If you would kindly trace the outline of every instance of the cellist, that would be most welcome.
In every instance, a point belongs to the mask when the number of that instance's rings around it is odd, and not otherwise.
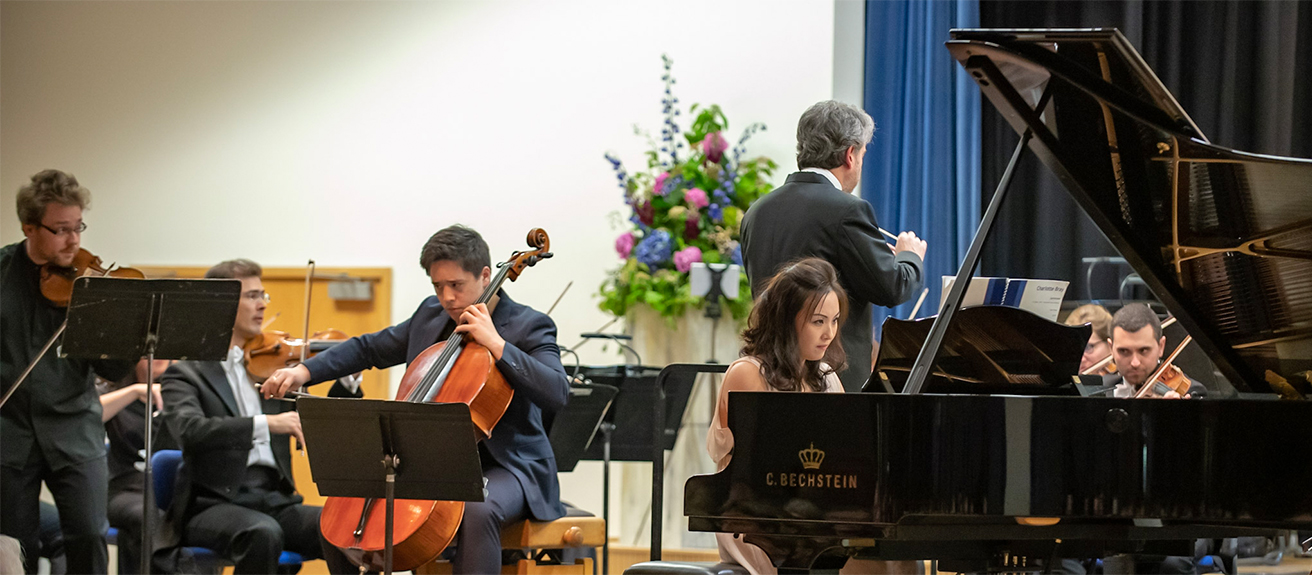
[[[276,371],[261,387],[266,397],[282,397],[286,392],[369,368],[385,368],[411,361],[431,345],[446,340],[453,332],[462,334],[491,351],[496,367],[516,393],[490,438],[478,445],[487,484],[485,502],[467,504],[455,541],[455,554],[452,560],[454,573],[499,573],[501,569],[501,526],[526,519],[553,520],[563,516],[556,465],[543,422],[544,415],[557,413],[568,399],[568,382],[560,360],[554,322],[546,315],[510,299],[503,289],[491,305],[474,304],[493,279],[488,245],[475,230],[455,224],[433,234],[421,249],[420,264],[432,282],[436,294],[425,299],[409,319],[387,329],[349,339],[297,366]]]
[[[39,519],[38,499],[43,481],[48,486],[58,507],[69,573],[107,573],[105,530],[107,497],[107,466],[100,404],[90,373],[115,381],[129,373],[135,365],[130,361],[93,361],[59,357],[51,348],[34,366],[25,384],[15,390],[0,412],[0,533],[20,540],[26,551],[26,571],[36,572]],[[65,319],[67,310],[52,303],[40,291],[42,266],[69,267],[79,253],[82,232],[86,229],[82,213],[89,207],[90,193],[70,174],[51,169],[36,173],[17,195],[17,210],[25,240],[0,248],[0,354],[2,361],[0,392],[9,392]]]

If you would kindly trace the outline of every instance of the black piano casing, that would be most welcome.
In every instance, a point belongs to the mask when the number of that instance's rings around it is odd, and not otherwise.
[[[1090,521],[1162,519],[1166,525],[1181,523],[1237,526],[1312,525],[1312,459],[1290,456],[1298,443],[1284,439],[1312,437],[1312,403],[1249,400],[1209,401],[1150,401],[1126,399],[1001,396],[768,393],[734,393],[730,395],[728,424],[736,438],[750,437],[752,441],[738,443],[729,466],[719,474],[689,478],[684,504],[692,530],[836,537],[897,537],[897,528],[949,515],[954,523],[1020,517],[1058,517],[1071,527]],[[803,459],[813,462],[822,457],[817,468],[805,469]],[[822,417],[798,418],[799,413],[826,414]],[[1270,437],[1271,429],[1282,430],[1283,437]]]

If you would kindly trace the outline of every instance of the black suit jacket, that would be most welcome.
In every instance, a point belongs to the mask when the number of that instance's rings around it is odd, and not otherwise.
[[[183,465],[178,474],[175,495],[167,515],[177,530],[183,528],[185,512],[198,496],[215,497],[229,500],[235,496],[245,476],[249,454],[253,446],[253,417],[241,417],[239,408],[221,363],[216,361],[181,361],[169,368],[161,378],[162,393],[165,404],[165,419],[171,433],[183,451]],[[298,503],[302,500],[295,492],[292,476],[289,434],[271,434],[270,442],[279,473],[278,492],[284,499],[278,503]],[[294,409],[294,403],[275,400],[262,400],[262,409],[264,414],[275,414]]]
[[[513,301],[502,291],[491,318],[499,334],[507,343],[496,366],[515,392],[507,411],[484,444],[489,454],[518,479],[525,493],[532,516],[539,520],[552,520],[565,515],[559,499],[559,486],[554,455],[543,425],[543,411],[554,414],[564,406],[568,398],[568,381],[561,363],[554,322],[546,315]],[[395,326],[348,340],[306,361],[313,384],[370,368],[386,368],[411,361],[434,343],[452,321],[435,295],[422,302],[411,318]]]
[[[90,360],[59,357],[53,346],[35,366],[29,377],[0,410],[0,464],[12,468],[25,468],[33,451],[39,451],[46,465],[55,470],[105,456],[102,410],[92,376],[93,372],[109,380],[117,380],[129,374],[136,363],[131,361]],[[0,247],[0,393],[7,392],[66,318],[68,310],[52,305],[40,292],[40,267],[27,256],[25,241]]]
[[[785,184],[761,198],[748,210],[741,226],[742,257],[755,298],[784,263],[806,257],[819,257],[835,265],[840,282],[848,294],[848,316],[842,330],[842,344],[847,356],[847,369],[839,375],[846,391],[858,391],[871,373],[872,329],[871,304],[891,307],[908,301],[923,288],[923,263],[919,257],[909,251],[894,255],[879,230],[872,206],[864,200],[835,188],[823,175],[809,172],[797,172],[788,176]]]

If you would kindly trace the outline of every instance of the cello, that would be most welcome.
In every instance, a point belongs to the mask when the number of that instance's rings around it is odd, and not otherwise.
[[[488,438],[513,399],[514,391],[497,369],[491,351],[460,333],[453,333],[447,340],[434,344],[418,355],[407,368],[397,392],[396,401],[448,403],[459,402],[469,405],[476,440]],[[434,560],[452,541],[463,517],[464,501],[432,501],[396,499],[393,524],[394,538],[392,570],[407,571]],[[376,571],[385,570],[385,508],[375,499],[328,497],[323,507],[319,526],[326,541],[337,547],[355,564]],[[528,233],[527,242],[532,250],[513,253],[508,261],[499,264],[497,273],[474,304],[489,303],[506,280],[515,281],[525,269],[550,256],[548,234],[538,227]]]

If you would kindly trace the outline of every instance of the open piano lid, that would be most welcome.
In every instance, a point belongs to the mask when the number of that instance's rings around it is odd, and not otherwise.
[[[946,47],[1018,133],[1034,130],[1028,147],[1057,175],[1069,192],[1235,387],[1243,391],[1270,391],[1267,370],[1292,380],[1312,367],[1312,161],[1246,153],[1211,144],[1117,29],[1074,30],[953,30]],[[1051,99],[1038,115],[1034,108],[1046,89]]]

